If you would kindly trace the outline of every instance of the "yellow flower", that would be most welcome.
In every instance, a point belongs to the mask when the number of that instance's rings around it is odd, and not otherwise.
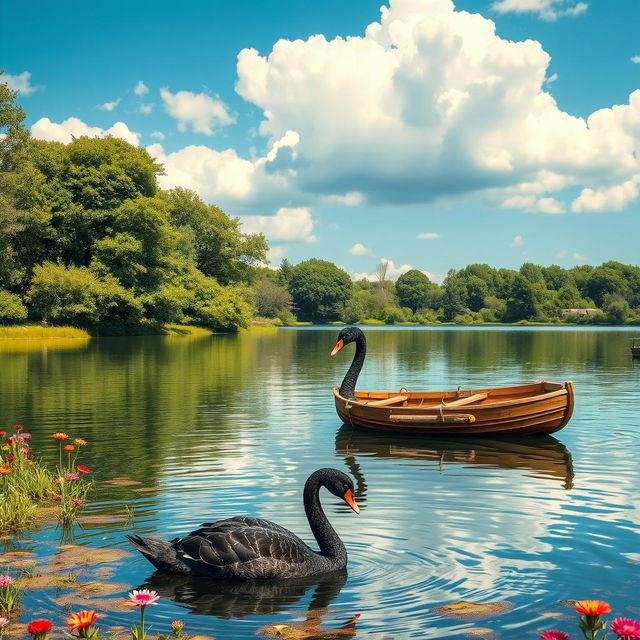
[[[88,444],[84,439],[79,438],[75,438],[74,441],[75,444],[79,446],[84,446]]]
[[[69,437],[66,433],[62,432],[59,432],[52,434],[52,437],[57,440],[59,440],[59,441],[68,439]]]

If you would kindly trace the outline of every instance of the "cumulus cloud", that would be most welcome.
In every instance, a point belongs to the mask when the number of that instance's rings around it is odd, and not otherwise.
[[[539,17],[544,20],[552,22],[561,17],[568,16],[577,16],[585,13],[588,8],[588,4],[584,2],[575,2],[572,0],[497,0],[490,7],[498,13],[535,13]]]
[[[164,140],[165,136],[165,134],[159,131],[155,131],[150,134],[151,136],[152,137],[161,141]]]
[[[279,40],[267,57],[250,48],[239,53],[237,92],[264,111],[260,132],[275,141],[291,130],[300,138],[271,170],[290,173],[289,180],[311,196],[358,192],[369,202],[427,202],[480,194],[499,203],[519,189],[526,209],[555,213],[567,209],[558,201],[539,199],[567,186],[591,186],[637,169],[639,140],[636,122],[640,111],[640,90],[631,95],[629,104],[600,110],[586,120],[561,111],[545,85],[550,58],[537,41],[512,42],[498,37],[493,22],[479,15],[455,10],[450,0],[396,0],[382,10],[382,20],[368,26],[364,36],[327,40],[322,34],[295,41]],[[568,10],[563,4],[548,3],[555,11]]]
[[[108,102],[98,105],[98,108],[107,111],[111,111],[115,109],[118,105],[120,103],[120,99],[116,99],[115,101]]]
[[[356,243],[347,251],[353,255],[365,255],[371,253],[371,250],[360,243]]]
[[[142,80],[139,80],[134,90],[134,94],[139,97],[141,97],[147,94],[148,94],[149,90],[148,88]]]
[[[264,233],[268,240],[279,242],[295,242],[310,243],[315,242],[317,238],[312,235],[314,224],[310,209],[305,207],[288,208],[284,207],[278,210],[274,216],[241,216],[242,230],[247,233]]]
[[[640,55],[636,55],[631,58],[631,61],[636,64],[640,64]]]
[[[586,256],[580,253],[576,252],[575,251],[572,255],[573,259],[579,262],[583,262],[586,261]]]
[[[194,133],[213,134],[214,128],[230,124],[235,121],[220,98],[213,98],[203,93],[197,94],[187,91],[179,91],[175,94],[170,92],[167,88],[162,88],[160,92],[167,112],[178,121],[178,131],[185,132],[190,128]]]
[[[397,267],[394,261],[383,257],[380,261],[387,264],[386,278],[389,280],[395,280],[401,275],[416,268],[409,264],[404,264]],[[354,281],[365,279],[371,281],[378,281],[378,275],[376,271],[371,273],[365,272],[355,272],[351,273],[351,276]],[[421,270],[432,282],[442,282],[443,278],[441,275],[431,273],[427,271]]]
[[[5,84],[13,91],[18,91],[23,96],[29,95],[43,88],[42,87],[31,85],[31,72],[25,71],[17,75],[12,75],[7,72],[0,74],[0,82]]]
[[[425,233],[421,233],[416,236],[419,239],[436,239],[440,237],[439,233],[434,233],[429,232]]]
[[[138,112],[144,115],[148,115],[152,113],[154,106],[153,104],[145,103],[140,102],[138,105]]]
[[[571,207],[572,211],[577,212],[614,212],[622,210],[631,202],[637,199],[639,194],[640,173],[630,179],[620,184],[605,188],[599,189],[584,188],[576,199],[572,202]]]
[[[38,139],[65,143],[69,143],[75,138],[82,136],[97,137],[102,137],[110,135],[116,137],[121,138],[133,145],[139,145],[140,138],[140,134],[132,131],[122,122],[117,122],[108,129],[103,129],[99,127],[93,127],[88,125],[78,118],[71,117],[60,123],[53,122],[48,118],[45,117],[40,119],[31,126],[31,133],[33,137]]]
[[[516,235],[513,239],[511,243],[512,248],[513,247],[519,247],[524,245],[524,240],[522,236],[520,235]]]

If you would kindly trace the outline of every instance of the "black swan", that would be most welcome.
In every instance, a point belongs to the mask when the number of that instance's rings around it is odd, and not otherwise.
[[[338,393],[344,398],[350,399],[355,398],[355,387],[366,356],[366,339],[364,334],[358,327],[349,326],[341,330],[338,336],[338,340],[330,355],[333,356],[347,344],[355,341],[356,347],[354,357],[352,362],[343,380]]]
[[[246,579],[275,579],[311,576],[345,569],[347,561],[346,549],[325,515],[319,500],[319,488],[324,486],[334,495],[343,499],[355,513],[360,513],[355,500],[353,482],[346,474],[336,469],[324,468],[311,473],[305,484],[303,494],[304,507],[309,523],[320,549],[318,554],[290,531],[270,521],[249,517],[235,517],[203,525],[185,537],[176,538],[169,542],[136,536],[127,536],[132,545],[139,551],[158,569],[169,574],[207,576],[217,578]]]

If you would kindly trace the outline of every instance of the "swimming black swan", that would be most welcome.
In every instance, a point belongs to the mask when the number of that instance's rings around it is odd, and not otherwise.
[[[325,515],[319,500],[319,488],[324,486],[334,495],[343,499],[355,513],[360,513],[355,500],[353,482],[344,472],[330,468],[323,468],[311,474],[305,484],[303,494],[304,507],[312,531],[321,551],[316,553],[292,532],[270,521],[248,517],[237,517],[205,524],[185,537],[176,538],[169,542],[136,536],[127,536],[132,545],[146,557],[156,568],[171,574],[208,576],[218,578],[247,579],[274,579],[304,577],[345,569],[347,561],[346,549]]]
[[[338,393],[344,398],[350,399],[355,398],[355,387],[366,356],[366,339],[363,332],[359,328],[350,326],[341,330],[338,336],[338,340],[331,354],[333,356],[348,343],[355,342],[356,346],[354,357],[350,366],[343,380]]]

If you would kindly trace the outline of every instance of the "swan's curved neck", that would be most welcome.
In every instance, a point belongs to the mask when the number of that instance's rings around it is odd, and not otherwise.
[[[348,399],[355,398],[356,383],[364,362],[366,354],[366,340],[363,333],[359,333],[355,341],[356,345],[354,357],[352,362],[343,380],[339,390],[340,396]]]
[[[323,483],[322,478],[313,473],[307,481],[305,485],[303,495],[305,511],[311,529],[320,549],[320,554],[331,559],[336,559],[346,558],[346,550],[344,545],[330,523],[323,510],[319,498],[319,490]]]

